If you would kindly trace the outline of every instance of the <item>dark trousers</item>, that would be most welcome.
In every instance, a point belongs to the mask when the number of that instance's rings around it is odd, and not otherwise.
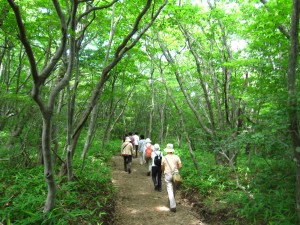
[[[136,159],[138,156],[138,145],[135,145],[135,149]]]
[[[162,173],[161,166],[152,166],[152,179],[154,186],[157,186],[157,189],[160,190],[161,190],[162,186],[161,177],[162,177]]]
[[[132,156],[133,155],[126,155],[128,156],[123,156],[124,162],[124,169],[127,173],[127,170],[131,168]]]

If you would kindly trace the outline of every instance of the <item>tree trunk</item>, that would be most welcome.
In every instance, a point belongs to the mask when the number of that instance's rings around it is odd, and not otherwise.
[[[82,166],[82,170],[84,166],[84,163],[86,156],[88,150],[91,142],[96,125],[96,123],[98,112],[98,106],[99,108],[98,102],[93,109],[92,111],[90,120],[87,133],[85,144],[81,155],[81,159],[83,160]]]
[[[299,43],[299,24],[300,4],[300,0],[293,0],[293,6],[291,24],[291,29],[290,48],[288,70],[288,99],[289,113],[290,129],[290,133],[292,141],[292,146],[294,153],[294,161],[296,165],[296,199],[297,209],[299,221],[300,221],[300,136],[298,124],[298,120],[297,116],[298,110],[297,95],[296,84],[297,80],[296,75],[298,53]]]
[[[151,140],[152,133],[153,119],[153,118],[155,103],[155,99],[154,82],[153,76],[154,72],[154,69],[152,65],[151,72],[150,84],[151,88],[151,104],[149,119],[148,136]]]
[[[160,105],[159,110],[158,108],[160,115],[160,127],[159,138],[158,136],[159,143],[163,143],[164,133],[165,121],[165,117],[166,101],[166,94],[164,97],[164,103]]]
[[[202,77],[200,57],[198,54],[198,53],[193,46],[190,35],[189,34],[187,30],[180,24],[180,27],[182,32],[186,39],[189,46],[189,48],[195,60],[195,62],[197,67],[197,71],[199,78],[196,80],[198,80],[203,91],[204,95],[205,102],[208,110],[208,116],[211,126],[211,128],[214,132],[216,129],[215,121],[214,117],[213,110],[210,98],[209,99],[209,94],[207,89],[208,85],[204,82]]]
[[[183,117],[182,112],[178,106],[175,100],[171,94],[171,93],[169,90],[165,81],[162,68],[160,66],[160,72],[162,80],[162,82],[164,85],[166,92],[176,109],[180,119],[181,128],[183,132],[183,136],[184,136],[188,144],[188,146],[189,152],[195,167],[198,172],[200,172],[199,164],[198,163],[195,157],[192,147],[191,141],[189,137],[188,133],[186,130],[184,121]]]
[[[185,89],[181,80],[180,75],[178,70],[175,70],[175,75],[180,88],[190,108],[191,109],[200,125],[207,134],[208,135],[214,136],[214,131],[210,128],[204,123],[203,119],[196,109],[191,100]],[[175,63],[175,61],[169,51],[164,45],[161,40],[160,42],[159,40],[159,44],[163,53],[167,60],[170,64],[176,66]]]
[[[52,121],[51,117],[51,113],[47,112],[42,112],[43,114],[43,123],[42,144],[43,155],[44,169],[44,174],[46,181],[48,185],[48,192],[46,202],[44,208],[44,212],[47,212],[51,210],[54,206],[55,202],[56,186],[54,177],[54,173],[52,160],[51,149],[51,121]]]
[[[135,87],[134,85],[131,89],[131,90],[127,96],[125,102],[125,103],[122,108],[122,109],[116,118],[112,123],[108,132],[108,135],[110,135],[115,126],[122,116],[123,116],[128,104],[130,100]],[[110,136],[108,136],[108,141],[110,138]]]
[[[113,106],[114,104],[114,97],[115,91],[114,93],[115,88],[115,84],[118,76],[116,74],[113,78],[111,86],[110,99],[108,110],[107,114],[108,114],[107,122],[105,127],[103,136],[102,141],[102,145],[101,149],[104,149],[105,147],[106,142],[109,141],[108,138],[109,136],[110,138],[110,134],[109,134],[112,121],[114,115],[119,101],[117,101],[115,107]]]

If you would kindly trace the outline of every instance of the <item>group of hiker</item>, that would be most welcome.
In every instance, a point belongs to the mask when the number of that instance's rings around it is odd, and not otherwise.
[[[131,132],[123,136],[123,142],[121,148],[121,154],[124,160],[124,170],[130,174],[131,174],[132,170],[131,171],[132,158],[139,158],[140,165],[146,164],[146,175],[150,176],[151,174],[154,187],[154,190],[161,192],[162,190],[162,175],[165,181],[167,190],[170,207],[170,211],[176,212],[176,207],[175,194],[176,188],[173,181],[173,176],[175,173],[179,173],[179,171],[182,167],[181,161],[178,155],[174,154],[173,144],[168,144],[164,150],[166,154],[165,156],[159,147],[161,146],[157,143],[153,145],[151,140],[143,135],[139,136],[137,132],[133,133]]]

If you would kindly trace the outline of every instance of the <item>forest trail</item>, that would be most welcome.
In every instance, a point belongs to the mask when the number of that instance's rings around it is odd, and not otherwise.
[[[167,193],[164,180],[162,180],[162,192],[155,191],[151,178],[151,176],[146,176],[146,169],[145,165],[141,165],[138,163],[138,159],[134,158],[132,164],[132,170],[131,175],[124,171],[123,162],[123,158],[120,156],[114,156],[112,159],[112,166],[113,170],[112,175],[114,184],[118,190],[114,225],[151,225],[155,224],[170,225],[208,225],[207,223],[201,222],[196,213],[192,211],[192,207],[189,205],[187,200],[181,198],[179,193],[176,194],[177,212],[175,213],[169,211]]]

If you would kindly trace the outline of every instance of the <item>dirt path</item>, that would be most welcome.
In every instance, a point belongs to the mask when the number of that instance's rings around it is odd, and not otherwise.
[[[114,225],[151,225],[155,224],[170,225],[208,225],[205,223],[201,222],[195,213],[191,211],[191,208],[185,199],[181,199],[177,193],[176,197],[177,207],[177,212],[175,213],[169,211],[167,194],[164,180],[162,181],[163,185],[163,191],[161,192],[155,191],[151,178],[151,176],[146,176],[146,167],[139,164],[137,159],[133,158],[132,168],[132,172],[130,175],[123,170],[123,158],[120,156],[116,156],[112,158],[113,176],[113,182],[118,189],[118,196],[116,210],[115,221]]]

